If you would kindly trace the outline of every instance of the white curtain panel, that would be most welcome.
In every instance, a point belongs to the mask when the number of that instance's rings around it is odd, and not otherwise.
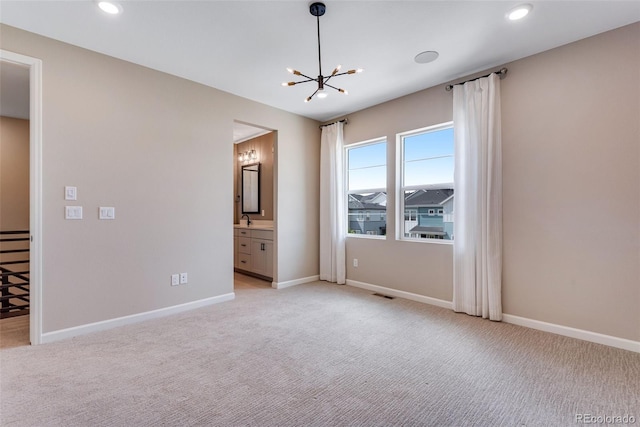
[[[346,276],[345,243],[346,219],[344,190],[343,135],[343,122],[338,122],[322,128],[321,145],[320,188],[320,280],[345,284]]]
[[[501,287],[502,271],[502,182],[500,80],[495,73],[488,77],[454,86],[453,100],[454,142],[455,146],[454,249],[454,273],[453,310],[498,321],[502,319]]]

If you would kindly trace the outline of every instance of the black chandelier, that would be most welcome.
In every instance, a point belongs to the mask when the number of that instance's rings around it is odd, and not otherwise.
[[[324,87],[328,87],[346,95],[349,93],[345,90],[334,86],[327,83],[331,78],[347,74],[359,73],[363,71],[362,69],[354,69],[343,72],[339,72],[341,68],[341,65],[336,66],[330,75],[326,76],[322,76],[321,59],[320,30],[319,17],[324,15],[326,10],[325,4],[320,2],[314,2],[309,7],[310,13],[317,18],[318,50],[318,60],[319,72],[317,78],[312,78],[304,74],[297,70],[291,68],[287,68],[287,71],[294,75],[306,78],[305,80],[295,82],[293,81],[282,83],[282,86],[291,86],[312,81],[317,82],[318,86],[316,90],[311,95],[305,99],[305,102],[309,102],[316,94],[318,98],[324,98],[328,95]]]

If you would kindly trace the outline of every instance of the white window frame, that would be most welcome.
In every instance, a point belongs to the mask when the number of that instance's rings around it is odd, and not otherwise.
[[[396,134],[396,212],[401,212],[402,215],[396,215],[396,240],[412,242],[453,245],[453,240],[449,240],[430,238],[420,238],[418,232],[417,237],[404,237],[404,213],[405,209],[404,198],[405,191],[425,189],[429,189],[431,185],[424,185],[404,186],[404,138],[419,134],[438,131],[453,128],[453,121],[451,121]]]
[[[351,144],[345,145],[344,150],[344,199],[346,203],[344,215],[346,216],[346,236],[351,238],[372,239],[386,239],[386,235],[372,235],[364,233],[349,233],[349,215],[348,196],[351,194],[356,194],[382,192],[386,193],[388,201],[388,190],[387,190],[389,178],[388,173],[388,138],[384,137],[381,137]],[[350,191],[349,188],[349,150],[363,147],[369,145],[374,145],[381,143],[386,143],[385,158],[385,171],[387,187],[381,188],[369,188]],[[386,234],[389,234],[389,229],[387,219],[387,211],[385,208],[384,215],[387,232]]]

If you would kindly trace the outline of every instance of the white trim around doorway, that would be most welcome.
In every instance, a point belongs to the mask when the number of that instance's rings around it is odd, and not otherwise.
[[[30,76],[30,210],[30,236],[31,240],[30,249],[30,312],[29,316],[30,332],[30,343],[34,345],[42,343],[42,61],[39,59],[0,49],[0,61],[8,62],[28,67]]]

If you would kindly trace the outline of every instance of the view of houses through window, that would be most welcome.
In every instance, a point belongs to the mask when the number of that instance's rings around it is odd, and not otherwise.
[[[386,188],[386,155],[387,145],[386,140],[377,140],[359,144],[347,148],[347,193],[348,215],[348,233],[353,234],[378,235],[386,235],[386,217],[387,195]]]
[[[452,122],[440,125],[401,134],[398,139],[401,154],[399,160],[400,180],[398,184],[399,204],[404,214],[398,221],[400,239],[431,239],[454,240],[453,209],[454,187],[454,147]],[[346,150],[347,174],[348,234],[383,236],[387,234],[387,163],[386,159],[387,141],[383,139],[378,139],[348,146]]]
[[[402,181],[401,185],[402,205],[404,212],[404,220],[402,224],[402,237],[410,239],[437,239],[452,240],[454,236],[453,209],[454,186],[453,188],[454,154],[453,129],[451,123],[441,125],[400,135],[400,140],[402,153],[401,168]]]

